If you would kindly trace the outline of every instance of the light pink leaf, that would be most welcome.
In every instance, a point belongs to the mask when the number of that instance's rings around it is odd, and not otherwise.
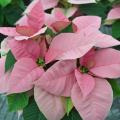
[[[109,14],[108,12],[107,20],[111,20],[120,19],[120,6],[118,6],[110,10]]]
[[[45,24],[50,27],[51,27],[53,23],[61,21],[62,22],[69,22],[68,18],[65,16],[62,10],[63,9],[57,8],[55,8],[53,9],[51,14],[47,14],[46,12],[45,17]]]
[[[20,40],[18,41],[24,40],[28,40],[33,38],[41,34],[45,33],[45,32],[47,29],[47,27],[43,27],[45,28],[42,28],[36,32],[34,30],[33,32],[34,34],[30,36],[21,36],[23,35],[19,36],[17,36],[16,35],[15,40]]]
[[[36,30],[30,27],[26,26],[16,26],[16,30],[20,35],[27,36],[32,36],[36,31]]]
[[[109,49],[105,49],[96,51],[96,52],[93,57],[93,61],[94,65],[90,70],[92,73],[98,76],[106,78],[116,78],[120,77],[120,51],[110,48]]]
[[[83,4],[92,3],[96,3],[96,1],[94,0],[69,0],[67,1],[73,4]]]
[[[37,68],[37,65],[32,59],[28,58],[23,58],[19,60],[15,63],[15,64],[10,77],[9,82],[9,88],[8,93],[15,93],[24,92],[29,90],[33,88],[31,87],[33,87],[31,82],[35,81],[33,80],[36,79],[37,76],[41,75],[42,72],[40,68],[39,70],[34,68]],[[18,88],[16,87],[17,85],[18,87]]]
[[[57,6],[59,0],[41,0],[44,10],[52,8],[56,6]]]
[[[58,62],[56,63],[45,72],[40,79],[36,82],[36,86],[38,86],[42,88],[46,91],[55,95],[68,96],[70,96],[72,87],[75,81],[74,70],[76,67],[75,61],[61,61],[63,62]]]
[[[32,58],[36,60],[38,58],[39,58],[40,53],[40,49],[39,44],[35,41],[31,40],[25,41],[19,41],[12,39],[14,40],[10,40],[9,43],[9,45],[13,54],[17,60],[21,58],[26,57]]]
[[[35,87],[34,92],[34,94],[35,100],[40,110],[45,116],[47,119],[48,120],[59,120],[63,118],[65,114],[64,106],[63,105],[62,98],[60,97],[55,96],[51,94],[50,94],[38,87]]]
[[[77,81],[77,82],[81,90],[83,97],[87,97],[93,90],[95,86],[95,81],[93,77],[87,74],[81,74],[76,68],[75,73],[75,74]]]
[[[15,36],[19,36],[19,33],[16,32],[16,28],[10,27],[0,27],[0,33],[4,35],[12,37]]]
[[[9,93],[19,93],[24,92],[31,89],[32,87],[33,89],[34,82],[40,78],[44,72],[44,70],[42,68],[38,67],[34,69],[29,73],[22,79],[21,80],[20,82],[19,80],[19,84],[18,84],[9,90]]]
[[[69,19],[64,15],[63,11],[59,8],[54,8],[52,12],[52,13],[55,17],[57,20],[62,21],[69,22]]]
[[[45,39],[42,39],[39,46],[40,46],[40,57],[43,58],[44,58],[47,51],[47,47],[46,44]]]
[[[29,26],[28,21],[28,17],[25,15],[21,17],[15,24],[15,25],[24,26]]]
[[[58,22],[55,22],[51,24],[51,28],[57,32],[59,32],[65,28],[72,23],[70,22],[60,21],[56,21]]]
[[[33,28],[37,29],[38,30],[44,25],[45,15],[41,1],[42,0],[34,0],[27,8],[24,13],[27,14],[28,20],[28,24]]]
[[[91,94],[85,98],[82,96],[82,93],[80,89],[78,84],[74,85],[73,89],[72,90],[72,100],[75,107],[81,116],[84,120],[104,120],[108,114],[109,111],[111,107],[113,99],[113,94],[112,89],[110,85],[107,81],[108,80],[103,79],[95,78],[95,83],[96,81],[95,87]]]
[[[89,31],[88,32],[89,28],[91,27],[97,30],[100,28],[101,24],[101,18],[96,16],[79,16],[81,17],[76,17],[73,21],[73,22],[78,28],[78,32],[77,30],[78,33],[82,31],[83,30],[87,31],[88,33]]]
[[[79,58],[86,54],[95,44],[95,41],[91,41],[91,42],[85,39],[84,34],[80,33],[82,34],[68,33],[63,33],[59,35],[58,35],[53,39],[49,49],[46,55],[45,59],[47,63],[52,61],[53,60],[63,60],[74,59]]]
[[[111,36],[109,35],[104,34],[98,31],[94,32],[92,33],[94,34],[89,35],[90,39],[92,39],[96,41],[96,45],[94,46],[102,48],[111,47],[115,46],[120,45],[120,42]]]
[[[5,58],[1,58],[0,61],[0,93],[6,93],[8,91],[8,87],[9,79],[10,72],[5,73]]]

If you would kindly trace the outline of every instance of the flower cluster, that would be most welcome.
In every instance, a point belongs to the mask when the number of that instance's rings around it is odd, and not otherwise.
[[[15,27],[0,27],[0,33],[6,35],[7,37],[1,44],[0,74],[0,92],[3,93],[11,94],[27,92],[34,90],[34,98],[40,110],[45,116],[49,120],[61,120],[64,116],[66,114],[65,101],[69,96],[73,105],[79,113],[83,120],[104,120],[106,117],[111,107],[113,99],[113,92],[108,79],[119,78],[120,76],[120,51],[110,48],[114,46],[120,45],[120,42],[111,36],[103,33],[99,30],[101,26],[101,18],[97,16],[86,16],[81,14],[78,10],[77,4],[94,3],[97,1],[93,0],[68,0],[68,2],[65,0],[34,0],[27,8],[23,14],[22,18],[18,21],[16,23]],[[108,15],[108,20],[119,19],[120,17],[120,6],[115,6]],[[61,4],[69,8],[66,9],[60,8]],[[11,63],[12,58],[14,62]],[[50,9],[51,11],[47,10]]]

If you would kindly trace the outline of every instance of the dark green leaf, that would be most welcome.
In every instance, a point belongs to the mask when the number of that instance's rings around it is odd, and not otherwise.
[[[96,15],[101,17],[104,18],[106,17],[107,7],[102,4],[103,3],[99,3],[97,4],[88,4],[80,5],[80,11],[85,14],[90,15]]]
[[[11,49],[7,54],[6,60],[5,63],[5,72],[6,72],[11,69],[12,69],[16,61],[16,60],[11,51]]]
[[[111,85],[113,92],[113,93],[115,97],[120,96],[120,87],[117,81],[118,80],[108,80],[108,81]]]
[[[9,5],[6,7],[5,6],[4,12],[5,18],[8,24],[13,25],[14,25],[17,20],[21,17],[23,10],[19,7],[16,5],[11,5],[13,4]]]
[[[8,101],[9,111],[16,111],[21,110],[28,105],[29,97],[26,93],[19,93],[21,94],[16,94],[8,95],[7,97]]]
[[[68,117],[67,114],[66,114],[62,120],[82,120],[78,112],[77,113],[77,109],[76,111],[74,107],[71,112],[70,112]]]
[[[114,24],[113,22],[112,29],[112,36],[116,38],[120,38],[120,20],[117,20]]]
[[[69,24],[69,25],[58,33],[58,34],[63,33],[73,33],[74,31],[73,32],[73,28],[72,24]]]
[[[3,10],[4,9],[0,8],[0,26],[3,26],[4,22],[4,19]]]
[[[47,120],[44,116],[40,111],[39,108],[38,108],[36,103],[35,102],[33,98],[31,98],[28,105],[24,108],[23,113],[24,120]]]
[[[29,102],[29,105],[24,108],[23,113],[24,120],[47,120],[43,114],[42,114],[38,108],[36,103],[35,102],[33,98],[31,98]],[[62,120],[82,120],[78,112],[74,109],[73,108],[69,115],[68,117],[67,114],[66,114]]]

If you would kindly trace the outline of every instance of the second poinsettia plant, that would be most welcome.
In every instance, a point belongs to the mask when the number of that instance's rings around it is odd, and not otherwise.
[[[25,117],[27,117],[31,120],[41,119],[42,120],[61,120],[72,119],[73,116],[76,116],[75,120],[105,120],[110,110],[113,100],[113,86],[111,87],[110,83],[116,79],[120,77],[120,51],[113,48],[112,47],[120,45],[120,42],[111,36],[103,33],[100,31],[101,23],[101,17],[96,16],[84,15],[79,9],[79,4],[84,4],[88,3],[97,4],[95,0],[60,0],[34,0],[27,8],[23,14],[22,18],[16,22],[15,27],[0,27],[0,33],[7,36],[1,44],[0,75],[0,93],[4,93],[7,95],[9,108],[12,111],[16,111],[23,110],[23,114],[26,120],[29,120]],[[119,5],[113,7],[108,16],[106,21],[112,21],[120,18],[119,9]]]

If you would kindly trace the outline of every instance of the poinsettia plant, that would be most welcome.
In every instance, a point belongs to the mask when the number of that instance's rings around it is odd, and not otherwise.
[[[113,101],[113,97],[120,95],[120,88],[116,81],[120,76],[120,51],[116,49],[120,44],[119,37],[120,39],[120,29],[118,29],[120,16],[120,5],[118,0],[109,1],[81,0],[33,0],[24,12],[22,17],[16,22],[14,27],[0,27],[0,33],[7,37],[2,41],[0,50],[1,54],[0,65],[0,93],[5,93],[8,99],[9,111],[22,111],[25,120],[37,120],[35,119],[44,120],[73,120],[71,119],[80,120],[105,120],[110,110]],[[111,30],[112,27],[112,35],[101,32],[101,29],[109,25]]]

